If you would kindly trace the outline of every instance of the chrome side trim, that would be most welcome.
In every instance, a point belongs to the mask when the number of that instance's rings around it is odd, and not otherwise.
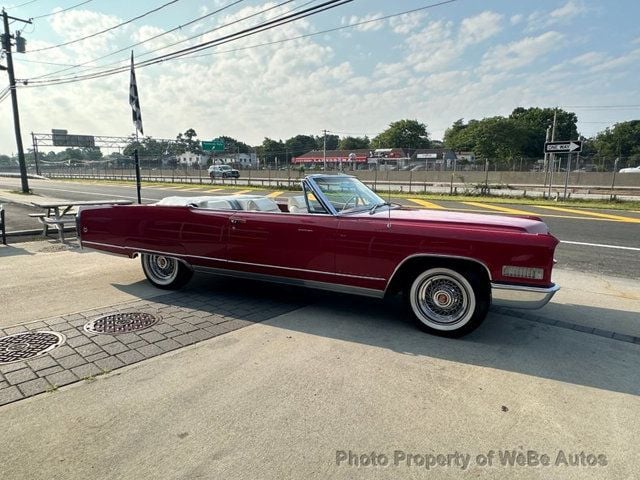
[[[448,258],[453,259],[470,261],[482,266],[486,270],[489,280],[493,280],[492,279],[491,273],[487,265],[480,261],[469,257],[441,254],[434,254],[423,253],[419,254],[414,254],[407,257],[398,264],[389,278],[385,287],[385,291],[393,279],[400,268],[409,260],[416,258]]]
[[[538,309],[546,305],[560,288],[559,286],[554,284],[550,287],[536,287],[491,283],[492,300],[492,304],[507,307],[526,309]]]
[[[236,261],[221,258],[197,256],[193,255],[173,253],[156,250],[149,250],[145,249],[124,247],[116,245],[93,242],[83,242],[88,245],[90,244],[98,246],[107,247],[124,250],[123,255],[130,255],[126,252],[131,252],[132,257],[140,253],[145,253],[168,256],[177,258],[183,261],[187,258],[199,259],[213,261],[217,261],[223,263],[268,268],[282,270],[326,275],[336,277],[352,278],[362,280],[385,281],[385,278],[361,276],[355,275],[322,271],[290,267],[278,266],[266,264]]]
[[[384,291],[378,290],[332,283],[315,281],[263,274],[208,267],[194,266],[195,272],[201,272],[239,278],[264,281],[288,285],[305,287],[341,293],[353,294],[375,298],[384,298]]]

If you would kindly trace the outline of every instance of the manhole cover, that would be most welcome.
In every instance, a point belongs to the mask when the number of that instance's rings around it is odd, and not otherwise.
[[[119,313],[102,316],[84,325],[84,330],[91,333],[100,333],[113,334],[126,333],[145,329],[154,325],[160,321],[160,317],[148,313],[138,312],[128,312],[126,313]]]
[[[0,364],[5,364],[28,359],[48,352],[65,342],[65,336],[57,332],[45,331],[20,333],[4,337],[0,337]]]

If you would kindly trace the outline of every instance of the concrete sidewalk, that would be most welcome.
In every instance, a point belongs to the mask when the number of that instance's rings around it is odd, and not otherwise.
[[[640,426],[639,345],[492,314],[484,327],[462,340],[448,340],[423,334],[384,308],[363,302],[352,308],[344,298],[332,305],[311,306],[103,376],[0,408],[3,431],[0,442],[2,478],[37,480],[54,478],[165,479],[221,478],[235,479],[332,478],[501,478],[634,479],[638,468],[635,437]],[[504,450],[550,456],[550,466],[502,466],[497,453]],[[355,465],[374,451],[378,459],[388,458],[388,466]],[[426,470],[424,459],[449,454],[450,463]],[[483,466],[481,461],[493,451],[496,455],[493,466]],[[563,465],[562,457],[577,458],[578,466]],[[595,466],[586,466],[586,458],[602,460]],[[350,452],[356,460],[342,460]]]
[[[556,269],[554,278],[564,287],[545,309],[530,312],[493,309],[482,327],[465,339],[449,340],[423,334],[404,319],[398,300],[384,301],[198,275],[182,292],[167,294],[147,285],[138,262],[43,241],[0,247],[3,281],[0,297],[0,330],[6,334],[42,328],[65,332],[67,344],[37,359],[0,367],[0,392],[44,393],[0,407],[0,474],[7,479],[282,478],[634,478],[638,468],[635,437],[640,425],[640,299],[633,281]],[[81,325],[98,314],[131,309],[160,311],[163,320],[156,329],[117,338],[85,334]],[[504,450],[551,455],[552,466],[481,466],[477,456]],[[570,456],[604,455],[606,466],[554,466],[560,453]],[[388,467],[357,466],[347,460],[375,453],[389,457]],[[416,464],[435,454],[452,455],[450,464],[429,470]],[[290,313],[273,317],[281,306]],[[392,464],[398,454],[406,460]]]

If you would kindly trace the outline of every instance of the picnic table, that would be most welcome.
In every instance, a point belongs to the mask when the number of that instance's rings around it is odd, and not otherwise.
[[[37,218],[43,225],[43,235],[48,235],[48,227],[53,226],[57,228],[60,241],[64,243],[64,228],[66,224],[70,224],[75,225],[76,217],[76,212],[71,210],[80,206],[105,205],[126,205],[134,203],[130,200],[114,199],[112,200],[103,200],[53,201],[31,202],[33,206],[41,208],[47,211],[42,213],[29,214],[29,216]]]

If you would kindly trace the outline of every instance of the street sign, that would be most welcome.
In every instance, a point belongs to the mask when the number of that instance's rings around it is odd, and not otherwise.
[[[552,142],[545,142],[544,153],[565,153],[582,152],[582,141],[556,141]]]
[[[211,141],[203,141],[201,142],[203,151],[224,151],[225,146],[223,140],[213,140]]]

